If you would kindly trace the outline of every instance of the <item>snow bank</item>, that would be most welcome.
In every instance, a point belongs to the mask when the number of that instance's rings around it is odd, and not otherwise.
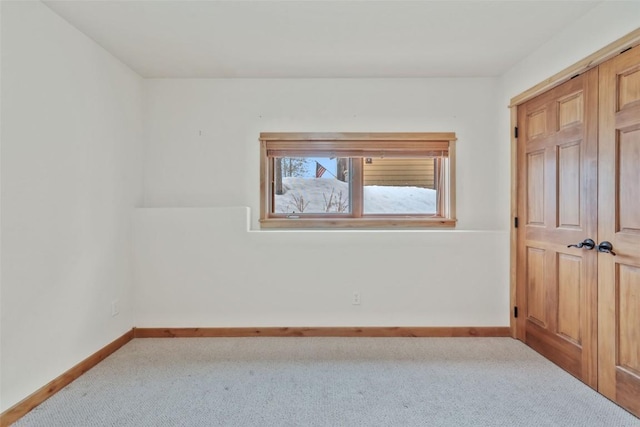
[[[309,178],[287,177],[283,179],[283,195],[275,195],[275,213],[302,213],[301,207],[304,213],[336,213],[346,204],[346,213],[350,212],[348,184],[333,178]],[[364,214],[434,214],[436,210],[436,190],[414,187],[375,186],[364,186]]]

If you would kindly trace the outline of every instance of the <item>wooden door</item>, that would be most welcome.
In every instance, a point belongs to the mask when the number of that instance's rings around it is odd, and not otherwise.
[[[518,338],[592,387],[597,387],[597,251],[586,248],[567,247],[589,239],[597,239],[597,142],[598,72],[595,68],[525,103],[518,107],[518,211],[519,219],[517,257],[517,303],[519,314],[516,325]]]
[[[599,203],[598,232],[599,242],[611,242],[615,255],[603,252],[598,255],[599,296],[598,305],[599,319],[598,330],[599,380],[598,389],[602,393],[640,417],[640,47],[636,47],[600,65],[599,136]]]

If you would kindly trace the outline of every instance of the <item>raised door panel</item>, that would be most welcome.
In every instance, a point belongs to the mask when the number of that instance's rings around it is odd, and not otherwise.
[[[581,346],[581,334],[582,330],[580,321],[581,317],[582,296],[581,294],[584,287],[583,276],[583,263],[580,257],[564,254],[559,254],[558,259],[558,308],[557,312],[558,316],[558,333],[567,339]]]
[[[558,101],[558,130],[583,122],[584,112],[584,101],[582,92],[570,95]]]
[[[618,344],[616,366],[616,400],[631,411],[640,416],[640,267],[618,264],[618,280],[616,293],[617,307],[616,324],[617,322],[616,340]]]
[[[527,171],[528,175],[527,180],[528,185],[527,190],[528,207],[527,214],[527,223],[533,225],[544,225],[545,189],[544,185],[545,179],[545,160],[544,151],[533,152],[528,154],[528,162]]]
[[[618,186],[618,231],[635,232],[640,234],[640,166],[640,129],[626,132],[620,132],[619,137],[619,150]]]
[[[557,193],[558,215],[557,225],[560,227],[580,228],[581,224],[580,216],[581,206],[581,147],[580,142],[575,142],[558,147],[558,189]]]
[[[623,265],[619,265],[617,293],[617,303],[618,307],[617,324],[617,340],[619,344],[618,357],[618,365],[633,374],[640,377],[640,326],[640,309],[640,268],[632,266]]]
[[[539,137],[545,136],[548,132],[548,124],[547,119],[548,113],[546,109],[540,109],[542,110],[535,111],[527,115],[528,127],[527,125],[528,133],[528,138],[530,141],[535,139]]]
[[[619,102],[618,107],[619,110],[624,108],[635,102],[640,101],[640,67],[632,67],[631,69],[619,74],[618,95]]]
[[[546,274],[545,263],[545,251],[537,248],[528,248],[527,253],[527,317],[534,322],[545,328],[547,324],[547,316],[545,278]]]

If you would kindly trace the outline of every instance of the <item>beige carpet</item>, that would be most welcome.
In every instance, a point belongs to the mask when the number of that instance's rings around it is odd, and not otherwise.
[[[131,342],[19,421],[16,426],[308,426],[604,426],[640,426],[640,420],[601,396],[519,342],[508,338],[189,338],[185,339],[138,339]]]

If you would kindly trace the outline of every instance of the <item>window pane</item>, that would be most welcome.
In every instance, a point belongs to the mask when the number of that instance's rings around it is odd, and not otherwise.
[[[350,162],[349,158],[289,157],[277,157],[273,159],[274,177],[274,199],[273,214],[351,214],[350,182],[349,178]]]
[[[431,157],[422,158],[365,158],[363,164],[364,191],[363,196],[364,205],[363,210],[364,214],[428,214],[435,215],[437,211],[437,186],[438,182],[437,171],[437,158]]]

